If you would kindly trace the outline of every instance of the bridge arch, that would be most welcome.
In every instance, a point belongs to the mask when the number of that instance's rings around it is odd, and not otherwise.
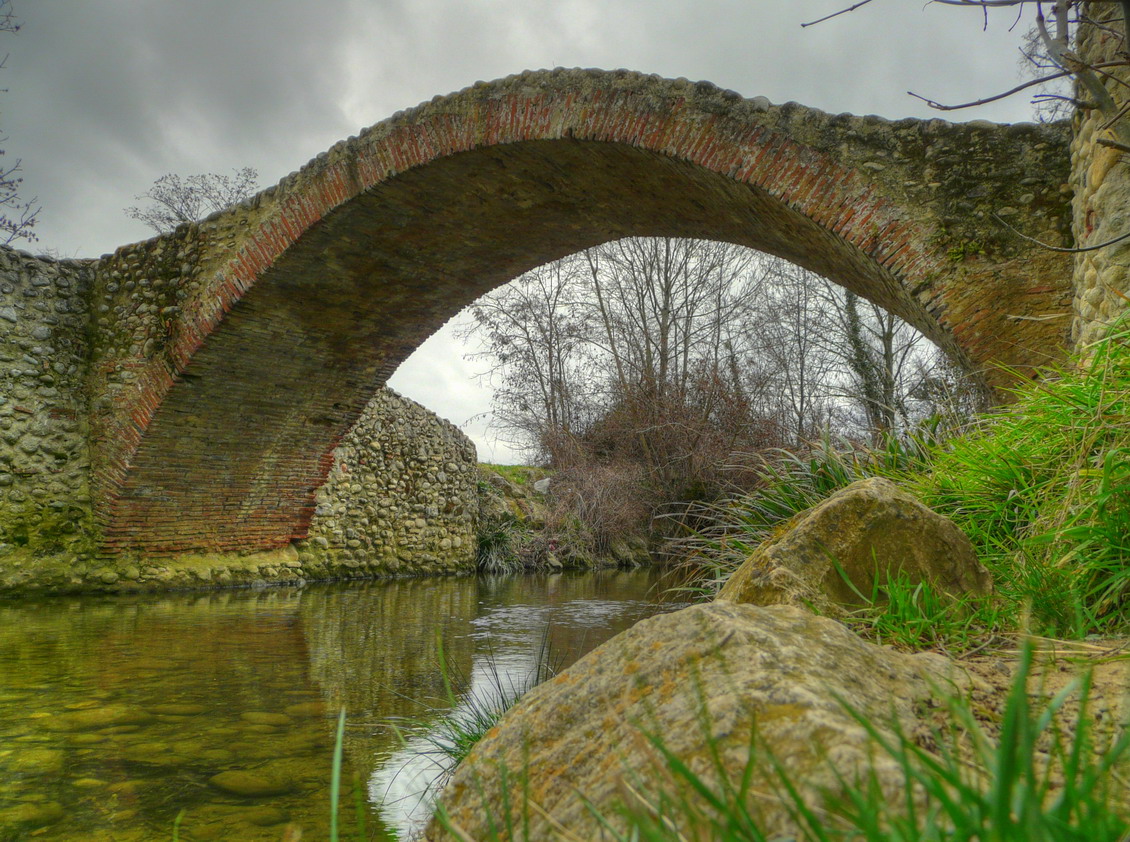
[[[147,248],[150,262],[168,261],[167,251],[192,257],[177,269],[178,304],[162,322],[162,341],[131,350],[133,373],[95,423],[100,449],[94,460],[96,504],[107,550],[149,554],[270,549],[304,537],[333,449],[374,392],[427,336],[481,294],[542,263],[611,239],[634,235],[694,237],[729,241],[776,254],[830,278],[896,313],[976,370],[998,360],[1021,367],[1037,364],[1063,346],[1065,325],[1049,319],[1071,293],[1064,259],[1018,246],[971,241],[956,220],[983,196],[1020,207],[1028,192],[1045,198],[1029,201],[1018,224],[1048,239],[1065,229],[1066,198],[1048,198],[1066,178],[1066,138],[1057,127],[994,127],[828,115],[793,104],[777,107],[705,85],[623,72],[556,71],[531,73],[468,89],[399,114],[336,146],[276,187],[196,228],[188,227]],[[1030,165],[1033,154],[1064,162],[1038,170],[1046,183],[1019,185],[1015,167]],[[997,150],[969,173],[967,161],[944,165],[945,149]]]

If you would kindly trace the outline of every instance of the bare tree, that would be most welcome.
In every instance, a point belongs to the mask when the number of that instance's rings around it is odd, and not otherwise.
[[[1087,109],[1097,109],[1103,114],[1114,137],[1108,139],[1108,144],[1130,152],[1130,126],[1125,119],[1125,111],[1116,101],[1103,81],[1111,79],[1110,69],[1130,65],[1126,49],[1128,25],[1130,21],[1130,3],[1125,0],[928,0],[935,4],[978,10],[984,17],[987,27],[989,10],[1015,8],[1018,20],[1030,11],[1032,26],[1022,51],[1038,73],[1036,77],[1004,91],[964,103],[944,104],[913,92],[909,93],[939,110],[957,110],[993,102],[1029,89],[1070,79],[1079,84],[1079,97],[1057,92],[1037,95],[1037,100],[1068,100],[1071,105]],[[1083,61],[1073,50],[1078,27],[1096,27],[1115,34],[1124,41],[1120,57],[1110,62],[1093,65]],[[834,13],[801,25],[810,26],[870,5],[875,0],[861,0]],[[1092,15],[1091,10],[1101,10],[1098,15]]]
[[[167,233],[183,223],[197,220],[213,212],[222,210],[245,199],[257,189],[258,173],[254,168],[245,167],[235,171],[233,176],[211,173],[183,177],[176,174],[167,174],[156,180],[149,190],[135,198],[139,200],[149,200],[150,204],[144,207],[133,206],[125,209],[127,216],[146,224],[159,233]]]
[[[801,447],[829,424],[833,413],[833,379],[836,373],[836,357],[829,352],[830,338],[836,326],[829,310],[823,281],[800,267],[778,258],[762,256],[760,267],[766,292],[759,317],[748,325],[745,341],[749,363],[762,360],[774,385],[775,415],[784,423],[784,438],[792,447]]]
[[[670,512],[754,480],[748,455],[782,447],[803,448],[826,431],[851,440],[905,430],[929,400],[949,395],[951,379],[936,372],[924,338],[897,318],[791,263],[724,243],[658,238],[614,241],[539,268],[477,301],[462,337],[478,337],[482,350],[473,356],[490,361],[487,374],[498,386],[492,403],[495,427],[558,470],[556,485],[569,512],[603,541],[637,517],[642,530],[659,511]],[[614,486],[619,498],[614,506],[605,493]]]
[[[470,309],[472,321],[457,332],[465,340],[477,335],[483,349],[470,357],[488,361],[489,369],[483,374],[494,384],[494,425],[510,443],[528,449],[536,460],[549,460],[557,440],[572,434],[593,413],[593,391],[582,387],[586,348],[581,320],[586,316],[579,303],[584,279],[582,261],[575,255],[532,270],[505,287],[479,299]]]
[[[33,230],[36,223],[40,209],[36,198],[27,199],[21,198],[20,191],[23,180],[18,174],[21,170],[21,159],[16,159],[12,163],[0,166],[0,236],[6,244],[19,239],[34,241],[38,239]],[[17,21],[10,0],[0,0],[0,33],[17,33],[21,26]],[[6,64],[7,54],[0,61],[0,70]],[[0,137],[0,142],[6,141],[8,137]],[[0,148],[0,157],[6,152]]]
[[[608,243],[527,274],[510,286],[482,298],[471,310],[473,323],[464,335],[477,334],[492,368],[488,373],[499,385],[494,402],[495,424],[512,438],[519,438],[538,456],[558,465],[580,459],[581,449],[598,459],[628,460],[642,468],[652,485],[666,489],[695,483],[729,452],[757,437],[768,402],[757,398],[765,382],[744,374],[747,356],[742,347],[742,329],[754,315],[753,303],[760,293],[754,252],[728,244],[676,239],[630,239]]]

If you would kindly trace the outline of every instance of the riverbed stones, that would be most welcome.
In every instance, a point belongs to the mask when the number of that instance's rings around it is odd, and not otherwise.
[[[192,703],[166,703],[147,706],[146,710],[156,715],[182,717],[199,715],[205,711],[205,706],[200,704]]]
[[[111,704],[96,708],[71,712],[46,718],[40,723],[40,727],[50,731],[80,731],[110,729],[106,733],[122,733],[123,729],[134,730],[141,725],[154,721],[154,716],[142,708],[128,705]]]
[[[209,779],[209,783],[214,787],[229,794],[249,798],[273,796],[286,794],[294,789],[294,784],[290,781],[264,775],[256,772],[243,770],[229,770],[215,775]]]
[[[54,801],[22,803],[9,807],[0,808],[0,829],[6,829],[16,827],[22,827],[29,830],[53,824],[63,818],[64,812],[62,805]]]
[[[909,734],[917,727],[916,711],[940,694],[949,666],[939,655],[906,655],[862,641],[839,623],[791,606],[758,607],[717,601],[648,619],[610,640],[552,680],[529,692],[483,737],[455,772],[439,801],[465,838],[488,839],[490,825],[506,826],[508,810],[515,827],[528,820],[528,839],[573,838],[602,838],[594,810],[617,831],[625,827],[623,808],[641,809],[664,794],[676,794],[708,810],[700,797],[673,778],[651,738],[710,784],[718,783],[716,757],[728,776],[737,781],[751,759],[751,735],[756,731],[755,757],[774,756],[809,803],[818,807],[827,794],[842,790],[841,781],[869,773],[888,796],[897,799],[906,782],[898,765],[874,748],[848,708],[870,719],[879,732],[889,735],[895,720]],[[796,833],[791,813],[773,798],[749,800],[748,804],[766,837]],[[753,787],[772,787],[776,780],[770,763],[755,760]],[[433,820],[424,834],[428,840],[454,839]]]
[[[817,505],[795,516],[759,547],[731,576],[718,595],[718,600],[762,605],[787,604],[810,607],[835,616],[845,607],[858,607],[871,597],[876,578],[881,588],[890,579],[904,574],[913,585],[925,580],[949,594],[984,593],[991,589],[991,576],[976,557],[971,542],[951,520],[929,509],[888,479],[871,477],[851,484]]]
[[[281,726],[290,725],[293,721],[291,717],[284,713],[278,713],[263,711],[246,711],[241,714],[241,719],[253,725]]]
[[[324,702],[318,701],[312,701],[310,702],[300,702],[287,706],[284,711],[288,716],[301,718],[310,717],[321,717],[326,715],[326,706]]]
[[[21,748],[10,756],[5,758],[5,765],[8,772],[18,775],[41,776],[57,775],[63,771],[65,758],[65,754],[62,750],[47,748],[37,748],[25,749]]]

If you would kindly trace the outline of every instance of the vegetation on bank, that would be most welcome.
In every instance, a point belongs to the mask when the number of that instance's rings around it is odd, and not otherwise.
[[[938,512],[952,518],[969,537],[994,578],[995,594],[987,599],[955,601],[900,581],[877,583],[872,610],[862,622],[885,629],[887,637],[913,644],[917,627],[931,632],[919,645],[967,639],[972,632],[1024,626],[1043,635],[1078,637],[1096,633],[1125,633],[1130,626],[1130,326],[1122,322],[1105,339],[1041,379],[1016,386],[1010,406],[977,419],[962,435],[947,439],[927,423],[911,433],[887,437],[879,446],[841,451],[825,441],[804,456],[783,452],[763,464],[756,489],[699,510],[706,525],[689,544],[704,589],[710,593],[780,524],[859,478],[881,476],[894,480]]]
[[[582,492],[568,475],[537,467],[480,464],[478,485],[479,503],[477,567],[484,573],[508,573],[529,570],[588,569],[613,566],[632,567],[649,561],[649,541],[636,522],[623,522],[615,516],[616,508],[607,497],[618,492],[615,487],[595,496]],[[552,491],[541,484],[552,481]]]
[[[983,647],[1001,633],[1023,631],[1065,638],[1130,631],[1130,326],[1121,324],[1103,341],[1037,381],[1018,384],[1008,407],[975,419],[959,436],[948,436],[933,422],[867,447],[838,448],[826,439],[804,454],[780,450],[763,459],[754,489],[724,501],[701,505],[695,515],[705,525],[684,548],[692,554],[702,595],[708,595],[767,537],[795,515],[858,479],[877,475],[892,479],[959,525],[994,576],[993,595],[954,598],[897,576],[877,583],[852,624],[867,637],[915,649],[935,647],[959,653]],[[1123,840],[1130,827],[1119,768],[1130,754],[1130,734],[1124,729],[1096,735],[1087,708],[1087,679],[1073,687],[1081,702],[1069,717],[1068,691],[1035,705],[1024,688],[1033,657],[1026,648],[1013,686],[1000,710],[987,719],[971,699],[954,699],[945,713],[951,729],[929,741],[900,732],[893,742],[861,719],[880,751],[899,762],[918,797],[892,806],[872,782],[862,781],[832,810],[817,810],[800,799],[783,766],[753,747],[748,769],[722,769],[708,780],[665,749],[662,735],[647,735],[669,773],[670,787],[644,793],[627,813],[628,831],[610,838],[680,840],[679,827],[694,827],[703,839],[764,840],[748,809],[755,762],[772,771],[774,796],[793,814],[804,840],[909,840],[976,839]],[[503,715],[503,703],[459,741],[457,760]],[[532,484],[530,469],[507,468],[498,473],[517,486]],[[522,829],[499,825],[496,838],[509,838]]]

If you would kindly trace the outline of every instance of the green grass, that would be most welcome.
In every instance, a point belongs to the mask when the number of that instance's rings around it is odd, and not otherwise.
[[[518,465],[506,465],[490,463],[479,463],[480,468],[492,471],[515,485],[520,486],[532,485],[536,481],[550,476],[552,472],[548,469],[534,466]]]
[[[869,594],[861,593],[853,587],[863,606],[845,618],[846,623],[863,636],[880,644],[889,644],[906,649],[936,649],[959,655],[992,642],[1007,626],[1004,607],[993,597],[970,594],[955,596],[937,590],[928,581],[913,582],[904,572],[889,574],[883,582],[876,579]]]
[[[445,697],[443,707],[429,709],[427,715],[392,723],[399,736],[402,745],[407,745],[411,737],[420,737],[427,748],[422,752],[434,760],[437,775],[432,787],[437,791],[445,785],[455,767],[463,760],[473,747],[526,692],[556,674],[555,659],[549,649],[547,628],[537,658],[537,667],[517,676],[503,670],[492,655],[486,659],[487,687],[475,687],[468,676],[459,674],[447,661],[441,640],[438,641],[439,669],[443,680]],[[461,695],[454,689],[458,686],[469,687]]]
[[[784,521],[859,478],[879,475],[894,480],[934,510],[949,517],[970,537],[979,557],[994,576],[998,612],[1016,627],[1024,617],[1033,631],[1054,636],[1081,637],[1092,633],[1118,634],[1130,630],[1130,329],[1122,323],[1103,341],[1039,381],[1023,383],[1014,390],[1014,403],[997,413],[980,418],[965,434],[944,441],[929,426],[916,435],[889,439],[881,448],[840,451],[824,440],[805,455],[780,452],[763,466],[759,489],[705,509],[700,514],[706,524],[691,543],[692,560],[701,568],[700,587],[711,594]]]
[[[802,796],[802,782],[792,779],[786,762],[759,746],[754,728],[747,762],[739,768],[721,768],[721,751],[714,747],[716,775],[704,776],[667,748],[662,735],[641,729],[661,760],[662,783],[631,788],[636,800],[631,805],[589,805],[595,819],[605,829],[605,838],[625,842],[683,842],[690,839],[724,842],[1033,842],[1125,842],[1130,836],[1130,793],[1125,776],[1130,750],[1130,731],[1098,731],[1089,706],[1090,680],[1086,677],[1051,698],[1034,705],[1027,689],[1034,654],[1027,645],[999,718],[987,725],[978,715],[973,702],[960,696],[949,699],[946,709],[948,725],[933,732],[929,740],[907,733],[896,723],[881,728],[844,705],[863,728],[878,753],[894,760],[906,784],[902,798],[887,797],[873,775],[854,778],[832,767],[843,791],[816,804]],[[541,806],[528,804],[527,775],[501,770],[504,808],[493,813],[488,831],[479,841],[529,839],[528,817]],[[761,830],[759,817],[768,797],[787,813],[795,827],[794,835],[770,838]],[[463,838],[441,806],[435,817],[454,838]],[[1071,718],[1065,712],[1073,694],[1079,708]],[[702,736],[710,748],[712,730],[706,722]],[[565,828],[561,839],[577,839]]]
[[[525,566],[520,553],[523,543],[528,540],[530,529],[511,516],[506,515],[498,518],[481,519],[476,532],[477,544],[476,566],[479,571],[490,573],[510,573],[521,572]]]

